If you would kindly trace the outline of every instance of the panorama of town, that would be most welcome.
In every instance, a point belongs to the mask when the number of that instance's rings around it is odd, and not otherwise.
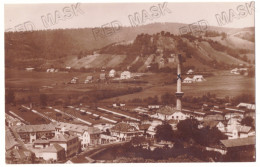
[[[166,23],[149,23],[135,27],[121,27],[120,33],[111,29],[112,34],[107,35],[103,27],[94,29],[88,28],[62,29],[27,31],[13,31],[5,32],[5,159],[7,164],[98,163],[146,163],[169,162],[252,162],[256,161],[255,100],[255,27],[238,28],[210,27],[195,34],[191,31],[183,34],[179,34],[180,27],[184,25],[189,30],[190,25],[168,22]],[[104,35],[96,36],[91,33],[97,30]],[[165,10],[165,17],[170,14],[169,10]],[[77,17],[82,17],[78,12]]]
[[[125,103],[116,102],[110,104],[96,103],[92,106],[82,104],[74,105],[64,105],[58,100],[53,106],[49,106],[46,102],[46,96],[40,96],[41,104],[8,105],[5,115],[6,121],[6,158],[8,163],[76,163],[111,162],[199,162],[208,161],[210,162],[228,160],[241,161],[254,161],[255,157],[255,104],[245,103],[241,101],[235,106],[230,103],[224,103],[220,105],[216,102],[203,103],[199,109],[193,110],[182,107],[182,96],[186,93],[182,91],[182,84],[191,84],[195,82],[206,82],[202,75],[193,75],[194,71],[191,69],[185,73],[194,78],[186,77],[182,82],[181,77],[181,56],[179,53],[178,58],[176,98],[176,107],[169,102],[168,105],[159,104],[152,98],[150,105],[136,105]],[[107,84],[108,80],[112,79],[116,76],[116,72],[113,68],[107,75],[103,69],[99,79],[102,84]],[[117,80],[125,81],[142,74],[132,74],[128,71],[123,71]],[[122,157],[115,159],[105,156],[109,155],[119,147],[126,150],[114,153],[120,153]],[[87,76],[83,84],[93,84],[94,81],[92,76]],[[68,84],[79,84],[78,78],[74,77]],[[141,157],[131,157],[130,152],[142,154]],[[165,101],[173,99],[170,94],[165,94]],[[213,95],[208,94],[203,98],[215,99]],[[56,72],[56,69],[47,69],[47,73]],[[196,153],[200,153],[200,157],[196,158]],[[235,74],[233,69],[230,73]],[[170,158],[175,156],[179,159]],[[168,160],[163,160],[166,156]]]

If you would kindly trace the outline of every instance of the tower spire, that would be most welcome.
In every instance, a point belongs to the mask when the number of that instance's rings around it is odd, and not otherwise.
[[[176,108],[178,111],[182,111],[182,107],[181,100],[184,93],[183,91],[182,93],[182,84],[181,86],[182,82],[181,74],[182,62],[182,55],[180,54],[178,54],[177,61],[177,90],[175,96],[176,94]]]

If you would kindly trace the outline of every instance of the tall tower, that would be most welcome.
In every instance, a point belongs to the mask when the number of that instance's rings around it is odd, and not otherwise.
[[[175,96],[176,94],[176,110],[181,111],[182,111],[182,107],[181,100],[184,93],[183,91],[182,93],[181,87],[182,81],[181,74],[182,62],[182,58],[181,54],[178,54],[177,65],[177,90]]]

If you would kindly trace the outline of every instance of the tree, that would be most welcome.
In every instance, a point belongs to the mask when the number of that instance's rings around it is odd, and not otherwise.
[[[16,163],[16,159],[15,154],[13,150],[11,150],[10,155],[10,163],[12,163],[12,164]]]
[[[225,139],[227,139],[227,136],[222,133],[217,127],[209,128],[210,127],[205,127],[203,128],[198,130],[198,133],[194,136],[194,140],[198,143],[202,145],[207,146],[219,144],[219,141]]]
[[[36,157],[34,153],[31,153],[30,156],[30,161],[33,165],[35,163],[36,159]]]
[[[40,104],[45,107],[46,105],[47,107],[47,100],[48,98],[46,94],[40,94]]]
[[[183,139],[184,140],[188,141],[188,140],[193,138],[198,132],[198,128],[199,122],[195,119],[188,119],[180,121],[177,125],[177,129],[179,134],[179,137]]]
[[[166,123],[161,124],[163,125],[158,125],[156,128],[156,132],[155,137],[157,140],[158,141],[164,140],[165,141],[173,141],[174,139],[174,132],[170,124]]]
[[[6,94],[6,102],[7,104],[14,103],[15,99],[15,95],[13,90],[8,90],[10,89],[6,90],[7,91]]]
[[[166,93],[161,96],[161,100],[162,104],[167,105],[171,104],[175,104],[176,98],[177,97],[173,94],[171,94],[167,92],[168,93]]]
[[[254,119],[252,117],[248,116],[246,117],[241,120],[241,124],[244,125],[254,127]]]

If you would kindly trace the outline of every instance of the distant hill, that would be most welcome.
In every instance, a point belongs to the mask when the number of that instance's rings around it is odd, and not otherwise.
[[[213,64],[217,65],[222,64],[233,65],[242,63],[247,64],[249,59],[253,62],[252,56],[254,56],[254,41],[252,41],[252,35],[247,40],[248,33],[254,35],[254,28],[237,29],[233,28],[209,27],[209,31],[224,32],[228,36],[223,40],[221,36],[211,37],[206,37],[202,35],[202,37],[179,36],[179,28],[187,25],[179,23],[156,23],[135,27],[124,27],[118,32],[104,38],[94,38],[91,28],[77,29],[67,29],[27,32],[11,32],[5,33],[5,64],[7,68],[12,67],[12,68],[37,67],[47,68],[53,66],[59,68],[67,66],[71,66],[78,69],[83,67],[86,68],[99,68],[103,67],[116,68],[131,68],[138,71],[143,70],[150,66],[156,65],[161,66],[161,62],[170,60],[170,53],[182,52],[187,56],[186,61],[186,66],[199,66],[207,68]],[[140,37],[146,35],[146,40],[157,39],[148,45],[149,41],[142,41]],[[219,44],[224,46],[222,50],[218,50]],[[170,65],[167,61],[163,66],[166,67]],[[160,50],[165,54],[157,55]],[[181,48],[183,44],[187,48]],[[248,57],[250,54],[250,58],[245,58],[244,55]],[[113,54],[112,48],[116,50]],[[163,31],[165,35],[160,34]],[[246,31],[247,35],[243,35]],[[218,44],[213,43],[214,41]]]

